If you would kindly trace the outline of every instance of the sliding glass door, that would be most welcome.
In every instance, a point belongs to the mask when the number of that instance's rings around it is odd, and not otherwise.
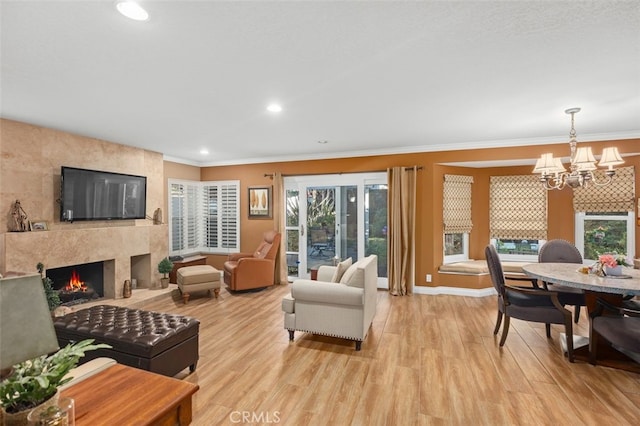
[[[378,255],[380,286],[386,287],[386,246],[387,212],[386,201],[387,189],[385,173],[363,174],[303,176],[285,178],[286,202],[286,236],[287,262],[290,279],[311,277],[321,265],[334,265],[339,261],[350,257],[355,261],[373,253]]]

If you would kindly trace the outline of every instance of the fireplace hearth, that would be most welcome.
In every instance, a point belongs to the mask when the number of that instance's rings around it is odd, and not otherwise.
[[[53,281],[53,289],[58,290],[61,301],[64,305],[74,305],[99,298],[104,297],[104,262],[89,263],[49,269],[46,272],[46,276]]]

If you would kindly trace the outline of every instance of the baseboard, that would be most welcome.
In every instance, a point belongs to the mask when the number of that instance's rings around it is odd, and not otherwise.
[[[440,286],[436,287],[414,286],[413,290],[414,294],[435,295],[450,295],[474,297],[483,297],[497,295],[496,290],[492,287],[480,289],[473,289],[454,287],[450,287]]]

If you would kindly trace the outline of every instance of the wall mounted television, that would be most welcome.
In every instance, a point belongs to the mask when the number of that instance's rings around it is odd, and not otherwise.
[[[146,178],[147,177],[61,166],[61,202],[60,221],[117,220],[142,219],[146,218]]]

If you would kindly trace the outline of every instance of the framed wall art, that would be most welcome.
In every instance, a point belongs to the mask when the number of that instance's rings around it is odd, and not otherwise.
[[[39,221],[33,221],[29,222],[31,232],[32,231],[47,231],[48,229],[48,225],[47,221],[41,220],[37,220]]]
[[[248,188],[249,219],[272,219],[272,186],[254,186]]]

